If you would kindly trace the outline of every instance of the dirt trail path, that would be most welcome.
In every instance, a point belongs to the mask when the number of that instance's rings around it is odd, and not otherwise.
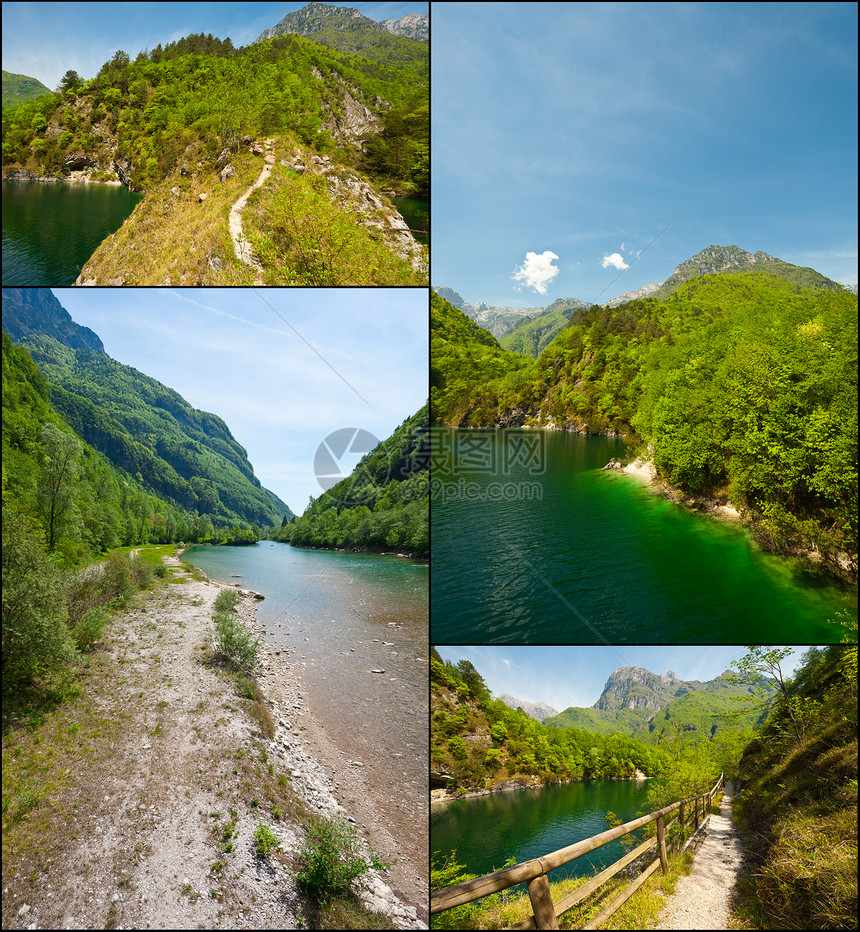
[[[691,874],[680,878],[674,892],[661,912],[656,928],[660,930],[730,930],[732,893],[743,858],[743,853],[731,814],[731,802],[734,791],[732,783],[726,782],[719,815],[711,815],[704,842],[694,860]]]
[[[266,139],[264,144],[266,152],[264,166],[258,178],[232,206],[229,216],[229,231],[233,241],[235,254],[238,260],[253,269],[257,274],[254,285],[263,285],[262,277],[263,269],[259,262],[253,257],[250,245],[244,235],[241,216],[251,194],[265,183],[270,176],[275,161],[274,144],[273,139]]]
[[[12,877],[4,871],[3,928],[303,928],[309,904],[295,880],[296,856],[305,835],[299,818],[289,811],[289,799],[298,799],[306,815],[343,813],[365,834],[364,813],[345,812],[336,798],[343,793],[315,756],[308,738],[316,730],[285,652],[262,648],[260,678],[277,730],[265,740],[230,678],[201,662],[214,601],[222,586],[188,576],[177,557],[166,557],[173,580],[112,620],[107,648],[95,656],[85,695],[62,710],[61,715],[78,715],[78,725],[57,719],[58,736],[69,736],[55,750],[64,760],[50,805],[50,822],[35,830],[38,843],[49,848],[47,864],[25,856]],[[387,886],[393,878],[372,871],[364,898],[370,907],[388,913],[399,928],[426,928],[414,907],[406,907]],[[282,843],[282,855],[264,860],[255,857],[253,835],[260,820],[271,827]],[[256,604],[249,593],[237,606],[246,624],[255,625]],[[280,821],[273,814],[273,791],[278,793],[281,779],[287,792]]]

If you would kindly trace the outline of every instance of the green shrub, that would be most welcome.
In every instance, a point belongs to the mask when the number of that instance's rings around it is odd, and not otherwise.
[[[131,577],[135,584],[137,589],[145,589],[149,587],[154,573],[154,568],[147,563],[142,556],[138,555],[130,560]]]
[[[234,589],[222,589],[218,594],[214,603],[214,612],[226,612],[231,610],[239,601],[239,593]]]
[[[277,849],[281,846],[281,842],[272,832],[267,826],[259,822],[253,836],[256,854],[260,858],[264,858],[268,856],[270,850],[273,848]]]
[[[220,662],[236,672],[250,672],[256,664],[260,643],[260,639],[254,636],[232,612],[217,612],[214,616],[214,630],[212,635],[215,660]]]
[[[104,608],[96,607],[88,610],[73,628],[73,635],[77,648],[82,651],[90,650],[100,638],[108,619],[108,615]]]
[[[116,605],[122,605],[138,590],[137,575],[127,555],[115,552],[109,556],[101,576],[100,586],[102,597],[107,601],[116,600]]]
[[[369,850],[369,864],[363,855],[355,827],[344,818],[339,816],[332,817],[318,816],[310,825],[305,843],[299,854],[299,859],[303,866],[296,879],[318,900],[347,893],[354,881],[366,874],[371,867],[378,870],[387,869],[391,863],[381,860],[373,848]]]
[[[75,658],[76,652],[67,623],[67,606],[61,573],[48,557],[41,535],[24,517],[11,509],[2,507],[2,666],[4,690],[14,684],[27,682],[43,670],[68,663]]]

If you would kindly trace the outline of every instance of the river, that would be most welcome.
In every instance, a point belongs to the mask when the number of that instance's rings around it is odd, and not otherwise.
[[[829,622],[840,610],[856,618],[856,593],[806,571],[798,561],[766,554],[751,542],[746,529],[689,511],[662,498],[633,476],[600,470],[611,458],[625,455],[622,440],[537,430],[461,431],[434,428],[434,456],[431,489],[433,644],[543,643],[548,644],[592,643],[822,644],[841,640],[842,630]]]
[[[262,541],[251,547],[189,547],[182,556],[213,578],[229,584],[238,583],[266,596],[257,606],[257,620],[271,646],[292,650],[288,662],[298,671],[309,710],[344,757],[361,763],[361,772],[406,851],[410,846],[420,850],[421,869],[426,868],[428,801],[428,564],[395,556],[293,548],[287,544]]]
[[[114,185],[55,182],[2,181],[2,278],[4,286],[68,286],[73,284],[84,265],[102,241],[121,226],[143,195],[130,193],[126,187]]]
[[[586,780],[557,785],[508,791],[485,796],[432,803],[430,829],[432,860],[438,866],[456,851],[455,859],[468,873],[482,875],[501,869],[510,857],[518,863],[547,854],[611,828],[605,815],[611,810],[624,822],[645,813],[648,781],[617,780]],[[614,862],[626,852],[619,840],[608,844],[551,873],[550,880],[592,874]]]

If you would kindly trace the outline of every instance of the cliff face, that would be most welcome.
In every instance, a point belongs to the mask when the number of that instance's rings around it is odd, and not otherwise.
[[[639,667],[623,667],[615,670],[608,679],[603,691],[594,708],[606,711],[616,711],[623,708],[632,709],[643,709],[656,712],[673,700],[693,690],[703,688],[703,683],[696,681],[685,682],[676,677],[672,670],[661,676]]]
[[[104,354],[104,347],[99,337],[90,329],[74,322],[68,313],[49,289],[39,289],[3,288],[3,327],[14,342],[20,344],[31,334],[45,334],[74,349],[94,350]]]

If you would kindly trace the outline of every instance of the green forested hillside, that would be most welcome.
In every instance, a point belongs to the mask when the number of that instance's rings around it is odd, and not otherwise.
[[[433,420],[456,426],[473,424],[472,414],[478,415],[477,406],[486,419],[473,423],[485,424],[491,413],[490,407],[482,408],[482,386],[494,384],[507,373],[517,371],[528,364],[528,358],[503,350],[493,336],[432,290],[430,300],[430,411]]]
[[[428,409],[427,405],[401,424],[393,434],[361,459],[352,474],[312,501],[301,517],[272,532],[272,538],[299,546],[367,550],[406,550],[419,554],[429,553],[429,466]]]
[[[434,648],[431,652],[431,769],[434,783],[452,792],[498,787],[508,783],[536,784],[581,779],[632,776],[637,769],[648,776],[665,775],[665,779],[654,784],[656,792],[685,794],[692,785],[709,787],[722,768],[733,772],[743,746],[751,734],[749,727],[737,719],[723,729],[686,729],[684,716],[674,716],[674,724],[657,743],[652,738],[624,733],[622,728],[598,731],[585,722],[581,728],[540,723],[491,696],[479,671],[468,661],[443,661]]]
[[[585,305],[574,299],[559,299],[537,316],[524,319],[510,328],[499,340],[500,346],[511,352],[536,358],[568,324],[578,311],[585,309]]]
[[[35,78],[9,72],[2,70],[2,108],[13,107],[30,100],[52,94],[51,90]]]
[[[96,335],[74,323],[51,293],[25,288],[4,296],[4,322],[9,322],[31,354],[50,388],[51,403],[77,435],[105,456],[118,469],[159,498],[184,511],[207,515],[219,526],[237,524],[267,526],[293,514],[286,505],[259,484],[245,451],[233,438],[226,424],[218,416],[193,409],[179,394],[133,368],[117,362],[100,349],[89,348]],[[64,342],[40,331],[43,319],[45,327]]]
[[[662,302],[652,297],[612,308],[593,307],[577,315],[535,361],[510,354],[474,335],[465,316],[436,295],[431,299],[432,355],[432,411],[433,419],[454,426],[516,426],[527,424],[625,436],[632,449],[652,457],[660,476],[683,491],[730,500],[748,516],[762,545],[779,551],[817,551],[828,565],[856,575],[857,520],[857,298],[846,290],[787,280],[767,265],[740,272],[706,275],[688,281]]]
[[[15,347],[3,331],[3,504],[41,530],[47,550],[57,553],[72,564],[121,545],[152,541],[202,539],[207,530],[212,532],[212,523],[171,505],[145,490],[134,478],[120,473],[87,443],[81,441],[52,403],[51,387],[25,348]]]
[[[408,187],[413,174],[424,178],[427,138],[428,82],[415,74],[332,49],[296,36],[285,36],[237,50],[229,40],[195,34],[133,57],[120,50],[93,79],[85,81],[70,70],[61,83],[61,94],[30,103],[3,115],[3,171],[13,167],[32,169],[44,174],[61,172],[71,156],[112,176],[118,163],[133,188],[147,190],[177,168],[182,160],[201,159],[214,163],[218,153],[244,136],[274,136],[286,134],[319,151],[335,153],[339,160],[355,165],[362,156],[360,138],[341,131],[347,92],[398,128],[388,137],[399,156],[385,164],[385,178]],[[374,171],[373,159],[366,166]]]

